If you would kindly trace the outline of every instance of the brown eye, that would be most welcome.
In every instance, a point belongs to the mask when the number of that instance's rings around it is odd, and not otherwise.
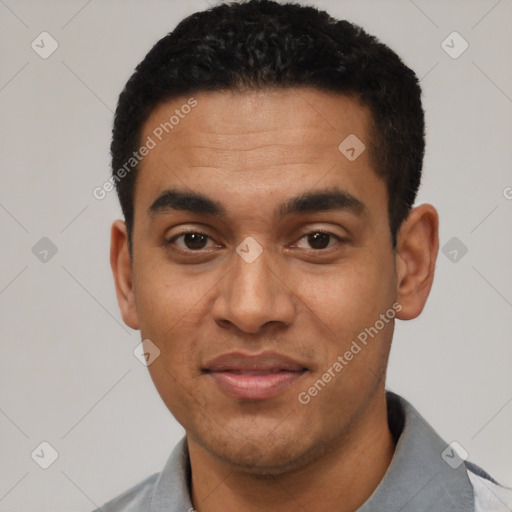
[[[315,249],[323,249],[327,247],[329,243],[330,239],[330,235],[323,233],[319,232],[319,233],[308,234],[308,243]]]
[[[191,251],[195,252],[205,248],[205,246],[210,238],[207,234],[193,231],[189,232],[185,232],[177,235],[171,238],[168,243],[170,244],[174,244],[180,249],[186,251]],[[182,245],[174,242],[182,238]]]
[[[204,248],[204,246],[207,240],[207,236],[197,233],[188,233],[184,235],[183,241],[185,245],[190,249],[200,249]]]
[[[339,242],[344,241],[339,237],[331,233],[323,231],[314,231],[303,236],[300,240],[305,239],[309,247],[300,247],[302,248],[311,249],[320,251],[332,247],[334,244],[331,243],[332,239]]]

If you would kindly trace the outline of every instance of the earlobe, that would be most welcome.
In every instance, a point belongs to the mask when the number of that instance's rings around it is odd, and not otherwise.
[[[123,320],[127,325],[133,329],[139,329],[139,324],[135,305],[133,285],[132,267],[132,263],[128,245],[128,235],[125,223],[121,220],[116,220],[112,225],[111,236],[110,261],[114,279],[117,298]]]
[[[397,300],[402,306],[402,310],[397,314],[397,318],[407,320],[415,318],[420,314],[424,307],[432,286],[439,245],[439,238],[438,234],[439,222],[436,209],[431,204],[423,204],[413,209],[408,217],[401,226],[398,236],[396,254],[397,288]]]

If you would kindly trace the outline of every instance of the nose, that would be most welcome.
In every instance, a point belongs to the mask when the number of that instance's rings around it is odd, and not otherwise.
[[[235,326],[242,331],[253,334],[257,333],[271,324],[288,326],[292,323],[295,313],[294,296],[286,276],[278,271],[278,265],[272,265],[271,256],[269,250],[263,250],[259,257],[250,263],[246,261],[236,253],[233,254],[234,263],[227,275],[219,283],[220,290],[213,307],[213,315],[216,323],[220,326],[226,328]]]

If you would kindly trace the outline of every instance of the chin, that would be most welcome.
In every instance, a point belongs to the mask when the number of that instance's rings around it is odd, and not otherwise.
[[[293,472],[308,464],[314,458],[312,454],[316,451],[308,443],[309,439],[302,437],[300,443],[298,442],[299,436],[287,436],[283,438],[272,437],[263,433],[260,437],[248,436],[238,439],[231,438],[226,444],[220,445],[218,443],[208,444],[207,449],[211,454],[232,466],[236,467],[236,470],[254,476],[273,476]]]

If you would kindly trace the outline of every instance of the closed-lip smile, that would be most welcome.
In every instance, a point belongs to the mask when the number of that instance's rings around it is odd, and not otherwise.
[[[209,361],[203,369],[204,373],[215,381],[221,390],[230,397],[245,400],[262,400],[275,397],[291,386],[307,372],[308,368],[290,357],[276,352],[267,351],[257,354],[250,354],[239,352],[233,352],[220,355]]]

